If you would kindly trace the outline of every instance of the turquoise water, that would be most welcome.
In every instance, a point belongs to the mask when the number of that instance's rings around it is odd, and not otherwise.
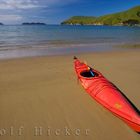
[[[112,26],[114,27],[108,26],[64,26],[56,25],[38,26],[32,25],[34,26],[22,26],[18,25],[12,26],[8,25],[10,26],[0,26],[0,58],[13,57],[31,56],[38,55],[50,55],[63,54],[74,53],[87,52],[106,51],[114,49],[117,49],[113,47],[115,45],[140,43],[140,27],[118,27]]]

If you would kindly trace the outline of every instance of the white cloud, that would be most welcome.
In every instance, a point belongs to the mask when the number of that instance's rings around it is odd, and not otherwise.
[[[54,5],[52,6],[59,5],[64,5],[78,1],[79,0],[0,0],[0,10],[5,10],[20,9],[27,9],[38,8],[51,6]]]
[[[18,15],[0,15],[0,19],[2,23],[3,22],[6,23],[10,21],[11,23],[11,21],[14,22],[22,20],[22,16]]]
[[[10,9],[8,10],[13,9],[26,9],[37,8],[41,6],[39,4],[38,6],[38,1],[36,0],[0,0],[0,9],[4,9],[4,10],[8,9],[6,10]]]
[[[53,13],[53,15],[55,15],[54,13],[58,12],[61,7],[62,7],[69,4],[74,3],[81,0],[0,0],[0,22],[2,22],[8,24],[13,24],[25,21],[28,21],[33,20],[31,21],[37,20],[39,21],[40,19],[46,21],[47,17],[47,15],[49,15]],[[38,16],[35,18],[33,18],[33,16]],[[40,17],[42,16],[43,18]]]

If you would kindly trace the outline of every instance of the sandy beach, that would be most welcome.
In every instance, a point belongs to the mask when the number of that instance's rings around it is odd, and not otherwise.
[[[43,139],[52,140],[61,140],[66,139],[73,140],[75,139],[82,140],[140,140],[140,135],[135,132],[131,129],[123,122],[101,106],[88,95],[77,81],[76,75],[74,71],[72,55],[65,56],[51,56],[41,57],[23,58],[7,60],[0,60],[0,140],[34,140],[38,139],[43,140]],[[86,60],[89,65],[98,70],[107,78],[123,91],[127,97],[133,102],[138,109],[140,109],[140,96],[139,92],[140,82],[140,51],[123,51],[121,52],[106,52],[102,53],[80,54],[76,55],[82,60]]]

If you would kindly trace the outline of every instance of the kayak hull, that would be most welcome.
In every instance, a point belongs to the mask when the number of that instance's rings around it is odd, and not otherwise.
[[[122,120],[135,131],[138,132],[140,132],[140,117],[139,113],[134,107],[132,104],[117,87],[105,78],[101,73],[96,70],[92,69],[92,70],[95,75],[94,77],[90,75],[89,66],[84,63],[81,62],[77,59],[75,59],[74,63],[75,69],[77,76],[83,87],[90,96],[107,109],[116,116]]]

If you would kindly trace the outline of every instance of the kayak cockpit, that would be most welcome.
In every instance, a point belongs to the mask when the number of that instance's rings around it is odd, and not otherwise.
[[[80,74],[81,76],[87,78],[91,78],[96,76],[97,78],[98,75],[99,74],[93,71],[92,72],[89,70],[84,70],[86,71],[82,71]]]

